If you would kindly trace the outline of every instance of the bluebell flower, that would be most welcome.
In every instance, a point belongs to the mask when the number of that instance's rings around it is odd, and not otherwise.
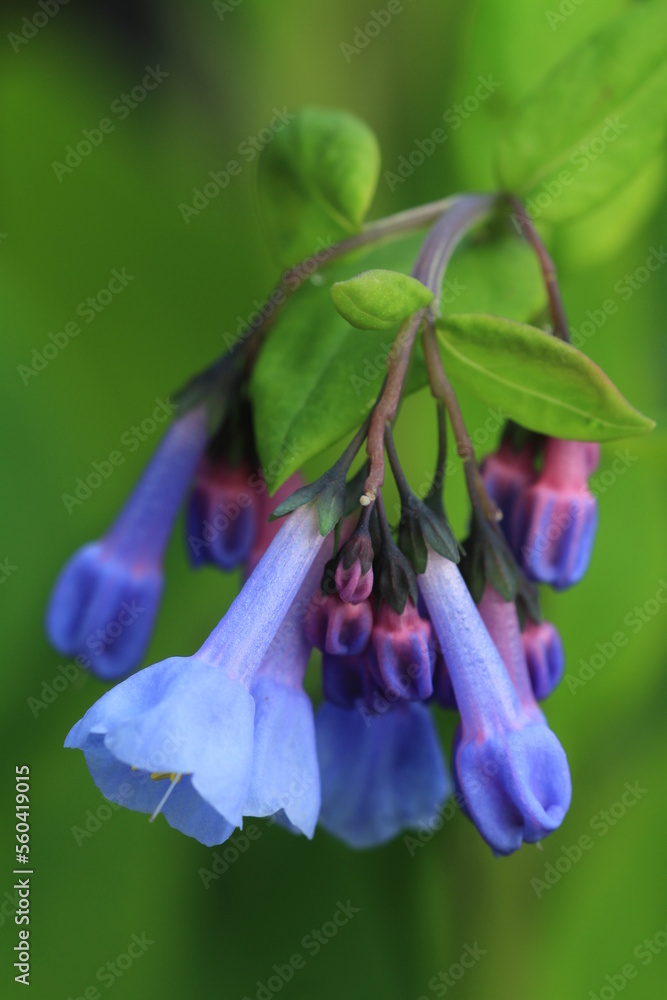
[[[522,640],[534,696],[539,700],[547,698],[561,681],[565,666],[565,652],[559,632],[552,623],[545,621],[538,624],[530,620],[526,624],[522,634]]]
[[[316,607],[319,599],[319,586],[325,562],[324,546],[320,552],[262,661],[250,687],[255,706],[253,769],[249,795],[243,813],[249,816],[275,816],[282,812],[291,830],[313,837],[320,808],[320,780],[312,703],[302,687],[312,648],[306,636],[305,623]]]
[[[558,740],[548,727],[540,711],[526,711],[506,667],[483,622],[457,567],[430,549],[426,571],[420,578],[420,589],[426,604],[446,662],[461,717],[461,732],[455,744],[453,764],[466,809],[481,834],[497,854],[510,854],[524,842],[535,842],[560,826],[571,801],[571,780],[566,756]]]
[[[65,746],[83,749],[94,780],[106,796],[126,780],[136,792],[124,804],[142,811],[163,812],[169,824],[207,844],[220,843],[241,823],[252,793],[256,800],[270,792],[255,767],[255,743],[263,741],[272,724],[259,712],[256,732],[255,701],[249,692],[256,674],[325,539],[319,534],[317,512],[310,504],[291,514],[223,619],[193,657],[173,657],[140,671],[105,694],[70,731]],[[309,829],[307,820],[293,812],[293,816]],[[267,780],[274,780],[276,772],[266,772]],[[288,753],[283,759],[291,766]]]
[[[369,660],[376,682],[386,695],[412,700],[425,700],[433,694],[433,670],[435,653],[430,622],[420,616],[412,601],[408,599],[403,613],[399,614],[384,601],[376,614],[369,651]]]
[[[322,788],[321,826],[354,848],[372,847],[386,842],[406,828],[416,828],[431,822],[451,792],[451,786],[437,734],[428,709],[422,703],[402,701],[382,714],[370,718],[357,709],[346,710],[325,702],[316,713],[317,744]]]
[[[51,642],[63,655],[82,655],[89,663],[91,671],[104,680],[117,680],[138,666],[150,641],[163,590],[163,556],[179,508],[206,443],[207,431],[205,410],[201,407],[190,411],[171,425],[134,491],[107,534],[100,540],[86,545],[73,556],[62,571],[53,589],[46,616],[46,629]]]
[[[188,557],[195,568],[211,562],[226,571],[232,570],[249,559],[258,536],[263,508],[261,493],[267,491],[263,479],[244,462],[232,469],[226,462],[205,458],[199,465],[188,504],[186,523]]]
[[[307,636],[312,645],[324,652],[341,656],[357,656],[364,652],[369,642],[373,627],[373,610],[368,599],[357,604],[345,603],[338,594],[327,594],[318,602],[306,624]]]
[[[502,525],[504,530],[509,530],[515,503],[517,499],[535,478],[536,474],[533,466],[534,448],[529,444],[519,451],[514,450],[510,438],[506,436],[502,441],[497,451],[487,456],[482,464],[481,469],[486,489],[502,513],[503,517]]]
[[[366,658],[364,654],[360,656],[341,656],[324,652],[322,656],[322,691],[324,698],[333,704],[345,708],[354,708],[358,700],[364,698],[366,689],[365,680],[367,669]]]
[[[598,522],[597,501],[587,486],[587,479],[595,465],[597,451],[590,443],[549,438],[546,443],[543,468],[536,480],[521,493],[514,504],[509,531],[510,541],[528,576],[535,581],[546,583],[557,589],[564,589],[580,581],[589,565]]]

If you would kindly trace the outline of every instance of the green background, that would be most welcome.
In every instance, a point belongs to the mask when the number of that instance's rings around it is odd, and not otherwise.
[[[603,448],[599,536],[591,568],[582,585],[562,595],[544,594],[544,609],[564,635],[571,677],[620,631],[628,639],[583,686],[561,685],[546,710],[571,759],[574,803],[561,829],[537,848],[497,861],[463,816],[448,818],[427,844],[410,850],[402,838],[374,851],[355,853],[320,831],[311,843],[259,822],[259,838],[205,888],[199,869],[211,869],[213,851],[140,814],[117,809],[79,844],[74,834],[103,803],[79,755],[61,750],[65,733],[104,690],[94,678],[81,675],[36,710],[64,661],[48,646],[42,626],[45,603],[58,569],[77,546],[103,532],[157,443],[158,431],[130,453],[120,439],[182,381],[220,352],[224,339],[268,292],[279,271],[263,242],[251,165],[187,225],[178,210],[275,112],[307,103],[346,107],[367,120],[380,139],[384,170],[390,170],[490,73],[500,86],[394,192],[382,175],[372,215],[377,217],[454,192],[491,187],[494,138],[508,109],[562,55],[622,5],[609,0],[557,7],[535,1],[408,2],[363,49],[346,57],[341,48],[370,20],[368,3],[242,2],[219,14],[209,3],[161,3],[145,23],[119,26],[93,16],[94,5],[72,0],[15,53],[7,38],[38,5],[15,4],[3,9],[1,204],[3,391],[1,396],[3,468],[0,559],[15,567],[0,585],[2,616],[0,931],[0,992],[14,996],[12,894],[14,764],[31,768],[31,997],[82,997],[90,986],[118,997],[255,997],[261,983],[299,952],[306,964],[280,992],[294,998],[384,997],[405,1000],[438,996],[428,983],[475,945],[485,953],[446,994],[463,998],[587,998],[632,962],[639,974],[623,987],[626,1000],[655,1000],[667,981],[667,948],[644,965],[635,950],[648,938],[667,943],[665,750],[666,606],[650,604],[639,628],[634,616],[667,580],[665,516],[665,275],[661,269],[625,300],[613,286],[637,269],[664,238],[667,221],[660,163],[650,163],[635,184],[605,210],[546,236],[560,268],[565,301],[574,329],[611,297],[619,307],[583,345],[636,406],[659,421],[653,436]],[[239,583],[212,570],[190,573],[177,537],[167,558],[168,585],[159,624],[146,663],[194,650],[227,607]],[[27,385],[18,370],[76,315],[77,304],[108,284],[111,270],[124,268],[136,278]],[[396,435],[406,470],[416,484],[431,470],[434,442],[430,403],[423,393],[406,403]],[[86,501],[68,513],[61,497],[118,447],[126,460]],[[60,182],[51,165],[108,115],[116,129]],[[109,115],[110,104],[158,64],[170,75],[124,121]],[[359,912],[315,956],[301,942],[349,899]],[[134,933],[153,942],[120,978],[99,982],[96,972],[125,951]],[[567,868],[563,852],[587,833],[594,846],[549,888],[538,888],[549,864]],[[602,835],[598,815],[620,802],[627,781],[646,790]],[[484,453],[486,408],[462,394],[466,414]],[[465,516],[459,469],[448,488],[453,521],[462,530]],[[621,475],[610,472],[617,447],[632,457]]]

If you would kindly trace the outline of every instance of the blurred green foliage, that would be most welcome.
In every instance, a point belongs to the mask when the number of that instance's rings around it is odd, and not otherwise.
[[[215,356],[278,276],[255,210],[254,166],[239,148],[279,110],[312,103],[349,109],[370,124],[380,139],[385,172],[447,120],[447,140],[393,191],[381,172],[375,217],[460,190],[487,189],[492,182],[492,151],[505,113],[557,60],[623,4],[604,0],[577,5],[527,0],[405,3],[375,37],[365,33],[370,6],[350,0],[321,6],[247,1],[235,4],[159,5],[160,33],[148,49],[139,37],[99,28],[74,1],[16,50],[6,38],[2,71],[2,209],[3,423],[2,558],[12,570],[2,583],[2,826],[0,880],[0,971],[3,996],[19,991],[11,964],[18,930],[11,921],[14,765],[30,765],[33,880],[31,901],[32,997],[81,997],[89,986],[119,997],[249,997],[297,952],[306,963],[283,988],[286,997],[326,1000],[374,997],[408,1000],[439,995],[428,983],[476,945],[485,953],[450,991],[458,998],[561,999],[598,992],[629,962],[639,970],[624,996],[655,1000],[667,980],[667,955],[634,950],[665,930],[665,743],[667,610],[654,599],[667,575],[665,517],[664,274],[637,271],[664,238],[667,215],[658,162],[604,209],[547,236],[558,262],[568,313],[585,349],[641,411],[659,419],[653,436],[605,446],[597,481],[601,512],[598,546],[587,579],[572,592],[545,595],[544,608],[564,634],[570,678],[591,677],[573,690],[566,680],[546,707],[571,760],[575,799],[563,827],[543,845],[497,861],[464,818],[448,814],[428,844],[409,848],[401,838],[379,850],[356,854],[320,832],[311,844],[259,822],[260,838],[205,887],[199,869],[210,869],[214,852],[135,812],[107,809],[90,837],[79,833],[103,803],[80,756],[61,750],[64,734],[104,689],[87,675],[53,685],[63,661],[47,646],[42,625],[45,602],[58,568],[75,547],[103,532],[157,442],[142,426],[160,399]],[[210,570],[190,573],[178,538],[168,555],[168,585],[160,622],[147,662],[193,651],[224,611],[239,582]],[[435,446],[431,401],[423,391],[406,401],[395,436],[411,480],[418,486],[431,471]],[[118,447],[126,462],[68,514],[61,497]],[[244,168],[187,223],[178,209],[233,159]],[[302,941],[349,899],[360,911],[315,955]],[[89,324],[76,309],[124,267],[134,278]],[[52,166],[106,117],[115,127],[59,181]],[[492,448],[498,431],[483,404],[460,394],[480,454]],[[111,108],[158,64],[169,75],[124,117]],[[155,942],[119,977],[96,978],[97,971],[126,951],[133,933]],[[33,377],[20,375],[56,334],[77,321],[81,330]],[[465,528],[466,512],[460,468],[448,483],[448,507],[458,533]],[[452,111],[490,73],[500,86],[467,117]],[[21,29],[21,18],[40,8],[26,4],[3,9],[3,36]],[[586,833],[595,845],[567,870],[564,851]],[[632,807],[618,806],[627,781],[646,790]],[[552,886],[535,891],[549,864],[559,876]],[[325,468],[325,456],[308,464],[311,475]],[[442,719],[443,738],[450,740],[453,720]],[[612,808],[612,826],[594,819]]]

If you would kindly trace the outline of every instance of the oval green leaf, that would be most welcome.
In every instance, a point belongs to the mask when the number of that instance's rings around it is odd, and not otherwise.
[[[534,327],[487,315],[449,315],[438,322],[438,335],[445,367],[450,378],[460,382],[489,405],[501,408],[513,420],[532,430],[560,438],[593,441],[606,441],[649,432],[655,423],[637,411],[620,393],[600,368],[579,350]]]
[[[306,283],[285,307],[263,345],[253,375],[251,387],[256,435],[260,456],[272,492],[307,461],[359,427],[372,406],[383,383],[393,337],[385,331],[368,331],[361,337],[331,305],[329,291],[332,284],[352,277],[363,266],[409,272],[423,240],[423,234],[416,234],[364,251],[362,266],[356,253],[350,261],[340,261],[323,269],[318,276],[321,284]],[[531,319],[544,303],[543,283],[530,246],[512,236],[480,246],[463,245],[455,253],[442,289],[442,305],[463,312],[475,309],[505,314],[522,321]],[[417,343],[405,393],[416,391],[428,383],[420,347]]]
[[[497,149],[498,172],[504,188],[525,198],[532,217],[558,223],[577,217],[596,206],[634,177],[665,142],[667,127],[665,108],[667,97],[667,6],[663,0],[635,4],[595,33],[554,69],[517,109],[504,130]]]
[[[375,192],[380,168],[380,152],[376,136],[362,121],[347,112],[309,107],[287,116],[289,120],[262,151],[258,169],[258,200],[270,241],[283,264],[292,265],[360,229]]]
[[[331,295],[337,311],[350,325],[363,330],[386,330],[433,302],[433,293],[418,280],[397,271],[378,269],[372,269],[347,280],[336,282],[331,288]]]

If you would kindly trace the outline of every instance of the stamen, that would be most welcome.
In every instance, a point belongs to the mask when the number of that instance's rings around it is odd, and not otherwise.
[[[158,780],[169,777],[172,779],[167,790],[149,819],[149,822],[153,822],[156,817],[158,816],[171,793],[176,785],[180,780],[182,776],[182,773],[175,774],[163,773],[151,773],[151,780]]]

